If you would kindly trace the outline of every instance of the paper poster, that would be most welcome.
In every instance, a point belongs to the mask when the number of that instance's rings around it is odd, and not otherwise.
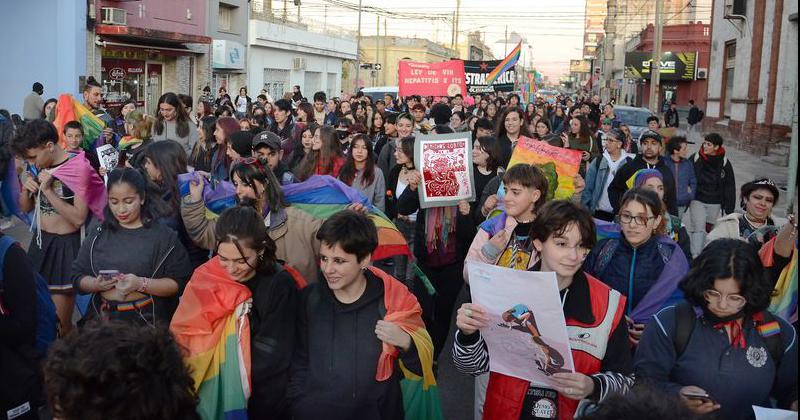
[[[472,302],[481,305],[489,312],[490,322],[488,327],[480,331],[487,344],[490,358],[490,370],[551,387],[554,383],[551,377],[554,373],[574,371],[566,324],[559,294],[555,273],[517,270],[469,261],[468,265]]]
[[[570,199],[574,192],[574,180],[579,171],[582,155],[581,151],[552,146],[545,142],[521,136],[515,146],[508,166],[509,168],[519,163],[533,164],[542,169],[548,180],[549,190],[547,194],[548,199]]]
[[[798,420],[798,413],[794,411],[791,411],[779,409],[768,408],[752,405],[756,420]]]
[[[474,184],[472,158],[472,145],[470,133],[454,133],[450,134],[418,136],[415,142],[415,161],[422,177],[418,190],[420,195],[420,208],[440,207],[456,205],[460,200],[474,201],[476,195]]]
[[[398,72],[399,96],[419,95],[426,96],[454,96],[458,94],[467,96],[464,66],[464,62],[460,60],[452,60],[434,63],[414,62],[402,59],[398,64]]]
[[[119,159],[119,151],[110,144],[106,144],[96,148],[98,159],[101,167],[105,168],[109,173],[117,167]],[[107,174],[106,176],[106,182],[107,180]]]

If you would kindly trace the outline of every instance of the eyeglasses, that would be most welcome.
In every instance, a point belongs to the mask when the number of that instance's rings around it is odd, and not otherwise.
[[[657,217],[651,216],[647,217],[643,216],[635,216],[625,213],[623,213],[618,216],[618,221],[623,224],[631,224],[632,221],[636,225],[645,226],[651,220],[655,219]]]
[[[734,308],[741,308],[745,306],[747,302],[746,298],[740,295],[736,294],[729,294],[725,295],[713,289],[708,290],[704,291],[703,295],[706,300],[710,303],[718,304],[724,299],[728,305]]]

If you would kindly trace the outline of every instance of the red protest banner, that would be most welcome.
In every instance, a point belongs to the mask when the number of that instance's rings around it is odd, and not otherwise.
[[[467,96],[465,76],[464,62],[459,59],[436,63],[425,63],[406,61],[399,61],[399,96],[417,95],[430,96],[453,96],[457,94]]]

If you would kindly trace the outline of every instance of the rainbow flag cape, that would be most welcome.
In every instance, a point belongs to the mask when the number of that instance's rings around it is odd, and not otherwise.
[[[247,420],[247,405],[251,388],[250,331],[247,302],[251,297],[251,293],[247,287],[231,279],[221,266],[217,256],[196,269],[183,294],[170,326],[178,344],[187,350],[184,360],[191,371],[199,398],[198,412],[204,420]]]
[[[405,285],[383,271],[373,266],[368,266],[369,270],[377,277],[383,281],[384,287],[384,304],[386,308],[386,314],[384,320],[393,322],[411,336],[419,356],[422,368],[422,377],[406,369],[401,360],[398,364],[403,374],[401,385],[406,420],[444,420],[436,381],[433,371],[433,343],[421,317],[422,311],[416,298]],[[375,380],[384,381],[391,377],[400,351],[392,345],[382,343],[382,352],[379,358]]]
[[[85,106],[75,99],[72,95],[66,94],[62,94],[58,99],[55,115],[55,119],[53,122],[59,134],[59,146],[65,149],[66,143],[63,131],[63,127],[67,122],[75,120],[80,122],[83,127],[84,137],[81,147],[85,150],[91,150],[95,143],[101,134],[106,125],[99,117],[95,115]]]
[[[391,221],[378,209],[372,205],[361,193],[329,175],[316,175],[301,183],[287,185],[282,187],[285,198],[293,207],[303,210],[318,219],[325,219],[354,203],[360,203],[369,209],[368,216],[378,229],[378,247],[372,254],[372,260],[378,260],[397,255],[404,255],[411,256],[406,240]]]
[[[487,76],[486,81],[486,86],[491,86],[501,74],[515,66],[520,58],[521,54],[521,50],[522,40],[518,44],[505,59],[498,64]]]
[[[209,181],[194,172],[192,172],[178,175],[178,186],[181,197],[189,196],[189,183],[198,179],[204,183],[203,194],[203,200],[205,205],[207,218],[214,220],[227,208],[234,207],[237,203],[234,185],[228,181],[216,180]]]
[[[107,204],[107,200],[105,184],[91,165],[85,156],[85,152],[72,155],[68,161],[53,169],[50,169],[50,173],[64,184],[86,203],[93,216],[100,220],[104,220],[104,210]]]
[[[770,312],[781,317],[790,322],[796,322],[798,318],[797,306],[798,302],[798,275],[797,271],[798,261],[798,253],[797,240],[795,243],[790,261],[781,272],[777,280],[769,308]],[[774,257],[774,248],[777,237],[774,237],[763,245],[759,252],[762,262],[765,267],[771,267],[775,264]]]
[[[125,150],[129,148],[143,143],[143,139],[138,139],[131,136],[125,136],[120,139],[118,144],[118,148],[120,151]]]

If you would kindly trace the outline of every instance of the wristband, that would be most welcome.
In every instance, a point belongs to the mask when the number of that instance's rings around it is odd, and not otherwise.
[[[142,278],[142,283],[138,290],[137,291],[141,293],[147,293],[148,286],[151,279],[149,278]]]

